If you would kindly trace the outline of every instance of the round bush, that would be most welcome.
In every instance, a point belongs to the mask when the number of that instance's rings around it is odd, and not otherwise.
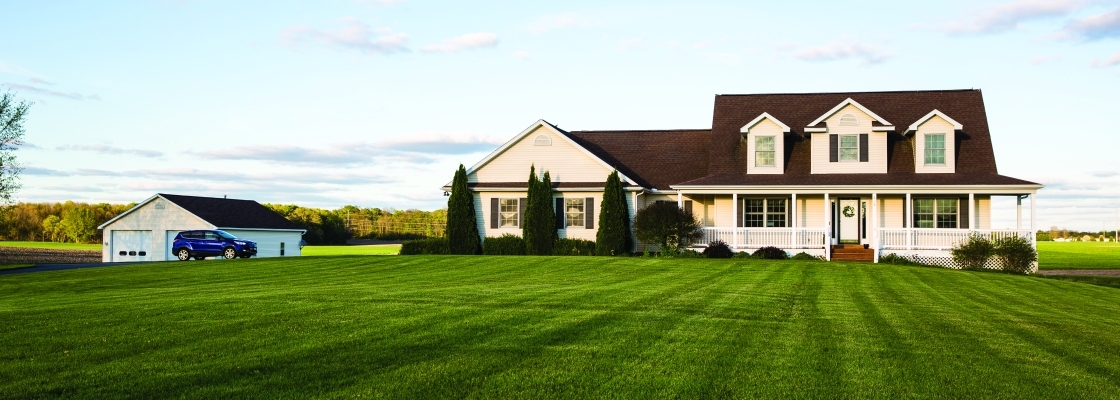
[[[752,254],[752,258],[765,259],[779,260],[783,260],[790,259],[788,255],[784,250],[771,246],[767,246],[769,247],[764,247],[757,250]]]
[[[703,250],[702,254],[707,258],[730,258],[735,254],[726,243],[721,240],[717,240],[708,244],[708,246]]]

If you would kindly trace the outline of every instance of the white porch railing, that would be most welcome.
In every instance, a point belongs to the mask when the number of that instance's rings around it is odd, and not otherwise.
[[[1028,230],[978,230],[923,228],[887,228],[879,230],[880,249],[889,250],[947,250],[952,248],[969,237],[970,233],[978,234],[986,237],[993,241],[1012,236],[1019,236],[1033,243],[1032,232]]]
[[[826,248],[825,228],[702,228],[703,236],[694,246],[704,246],[713,241],[720,240],[726,243],[733,248],[757,248],[771,246],[783,249],[797,249]]]

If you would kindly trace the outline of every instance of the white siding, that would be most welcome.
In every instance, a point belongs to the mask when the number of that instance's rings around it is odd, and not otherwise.
[[[747,174],[782,174],[784,169],[784,133],[781,127],[768,118],[764,119],[749,129],[749,133],[746,138],[748,154],[747,169]],[[756,137],[769,136],[774,137],[775,147],[775,165],[759,167],[755,165]]]
[[[955,131],[953,127],[950,123],[939,116],[933,116],[920,126],[912,139],[915,150],[915,173],[955,173]],[[925,134],[944,134],[946,147],[945,152],[945,164],[941,165],[925,165]]]
[[[505,234],[514,234],[519,236],[523,235],[520,227],[514,228],[491,228],[491,199],[498,198],[526,198],[526,192],[475,192],[476,204],[476,212],[478,220],[479,230],[480,237],[496,237]]]
[[[257,243],[258,249],[258,253],[255,257],[263,258],[274,257],[281,257],[281,243],[283,243],[284,257],[297,256],[301,255],[300,243],[302,239],[302,233],[298,231],[266,231],[242,229],[222,229],[225,231],[239,238],[253,241]]]
[[[530,167],[535,165],[537,173],[549,172],[552,182],[603,182],[612,171],[560,135],[555,133],[549,127],[541,126],[507,149],[478,170],[468,175],[468,182],[524,182],[528,179]],[[536,146],[535,141],[539,135],[544,135],[551,139],[551,146]]]
[[[826,221],[823,195],[816,196],[812,195],[798,195],[798,210],[799,218],[797,222],[799,227],[820,228],[826,226]]]
[[[116,230],[129,231],[144,230],[153,232],[150,259],[155,260],[165,260],[169,256],[165,253],[168,246],[166,242],[166,235],[159,233],[174,230],[215,229],[212,225],[192,215],[180,207],[161,198],[157,198],[115,221],[103,229],[103,262],[118,261],[109,253],[112,246],[112,232]]]
[[[714,196],[710,195],[685,195],[684,198],[686,201],[690,199],[693,203],[692,207],[693,215],[702,226],[707,227],[715,227],[715,211]]]
[[[561,238],[581,239],[594,241],[596,238],[602,204],[602,191],[595,192],[560,192],[555,194],[553,198],[593,198],[593,213],[594,229],[589,229],[585,226],[577,226],[558,230],[558,236]],[[553,209],[555,206],[555,200],[553,200]],[[585,205],[585,214],[586,212],[586,203]]]
[[[522,231],[521,227],[513,228],[491,228],[491,198],[524,198],[527,194],[523,192],[475,192],[476,215],[480,237],[494,237],[506,234],[512,234],[522,236]],[[594,229],[588,229],[584,227],[576,227],[560,229],[557,234],[561,238],[570,238],[590,240],[595,241],[602,204],[602,191],[581,192],[577,191],[559,191],[554,193],[551,209],[555,207],[555,198],[593,198],[593,213]],[[626,198],[631,218],[634,212],[634,197],[631,192],[626,192]],[[642,196],[638,196],[640,201]]]
[[[883,132],[872,132],[872,118],[854,106],[848,105],[825,120],[829,131],[825,133],[813,133],[810,140],[812,156],[811,161],[811,170],[813,174],[860,173],[887,173],[887,134]],[[853,134],[868,134],[868,162],[830,162],[830,134],[848,135]],[[858,122],[857,126],[840,126],[840,119],[844,116],[849,114],[855,116]]]
[[[733,203],[731,195],[715,195],[713,198],[713,202],[715,209],[714,218],[716,227],[736,227],[736,219],[733,213]]]
[[[904,224],[904,211],[903,206],[906,198],[899,196],[889,196],[879,195],[880,208],[880,227],[885,228],[902,228]]]
[[[990,196],[975,196],[977,204],[974,221],[977,221],[977,229],[991,229],[991,200]]]

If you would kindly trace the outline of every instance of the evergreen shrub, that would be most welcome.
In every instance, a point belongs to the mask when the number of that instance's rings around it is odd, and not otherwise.
[[[732,258],[737,259],[750,259],[754,257],[750,254],[752,253],[744,252],[736,252],[733,256]]]
[[[445,238],[430,238],[426,239],[420,239],[403,242],[399,255],[444,255],[449,254],[449,241]]]
[[[763,247],[755,251],[752,255],[753,258],[761,259],[780,260],[784,260],[789,259],[788,254],[783,250],[772,246]]]
[[[634,228],[636,237],[643,242],[658,245],[663,255],[678,253],[682,249],[687,247],[694,241],[703,236],[700,225],[693,215],[684,211],[673,202],[664,202],[660,201],[649,205],[637,212],[634,221]]]
[[[818,256],[814,256],[804,252],[799,252],[799,253],[789,258],[792,260],[809,261],[823,261],[823,258]]]
[[[631,224],[626,197],[617,171],[612,171],[605,182],[603,195],[599,206],[598,223],[596,235],[596,254],[602,256],[628,255],[632,248]]]
[[[986,237],[972,232],[967,239],[959,243],[955,247],[951,249],[951,254],[955,263],[966,269],[981,269],[987,261],[994,254],[995,244]]]
[[[487,237],[482,244],[482,250],[484,255],[526,255],[526,243],[522,237],[512,234],[507,233],[497,237]]]
[[[707,258],[730,258],[735,254],[726,243],[721,240],[717,240],[708,244],[708,245],[703,251],[703,255]]]
[[[451,254],[479,254],[481,250],[481,241],[478,230],[473,196],[467,185],[467,172],[461,163],[454,176],[451,192],[448,202],[446,233]]]
[[[1005,270],[1012,272],[1024,274],[1029,273],[1034,264],[1038,259],[1038,255],[1036,250],[1028,239],[1016,235],[1000,239],[996,241],[994,252],[1002,261]]]
[[[882,255],[879,258],[879,263],[884,264],[898,265],[913,266],[927,266],[927,265],[913,260],[909,258],[893,253]]]

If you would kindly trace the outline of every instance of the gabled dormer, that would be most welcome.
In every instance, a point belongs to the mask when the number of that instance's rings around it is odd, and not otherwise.
[[[792,130],[789,126],[776,119],[768,113],[764,112],[756,118],[742,127],[739,131],[746,142],[748,156],[746,174],[784,174],[785,156],[784,152],[786,136]]]
[[[806,134],[810,136],[812,159],[811,172],[817,174],[887,173],[888,132],[894,131],[895,127],[881,117],[852,99],[848,98],[817,118],[805,128]]]
[[[915,157],[915,173],[955,173],[956,159],[956,147],[957,131],[963,130],[963,125],[936,109],[909,126],[905,133],[908,137],[912,138]]]

